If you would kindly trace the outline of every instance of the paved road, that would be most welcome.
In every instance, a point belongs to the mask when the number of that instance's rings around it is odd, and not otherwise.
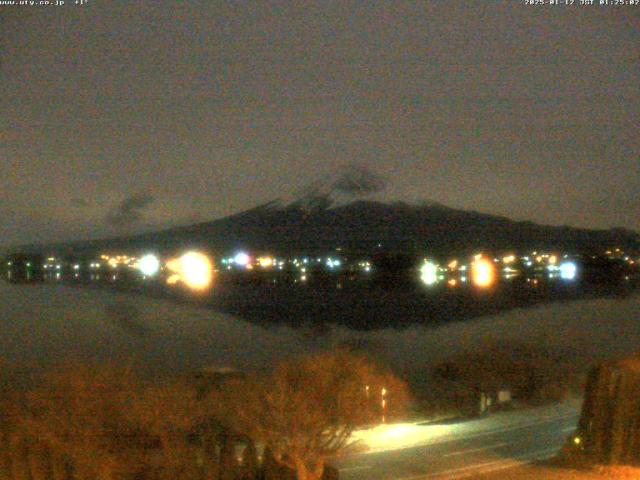
[[[437,425],[401,425],[381,427],[361,435],[372,448],[368,452],[346,457],[337,463],[342,480],[451,480],[503,470],[553,456],[575,429],[579,412],[579,403],[573,402],[555,406],[502,413],[476,420]]]

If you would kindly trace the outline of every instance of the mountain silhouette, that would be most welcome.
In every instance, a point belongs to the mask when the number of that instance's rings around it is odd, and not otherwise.
[[[505,217],[450,208],[437,203],[414,204],[356,199],[348,203],[337,204],[330,193],[317,191],[315,195],[307,195],[303,201],[284,202],[276,200],[221,219],[127,237],[67,243],[48,247],[51,252],[76,255],[93,254],[102,250],[118,250],[133,251],[156,250],[162,252],[171,252],[186,248],[203,248],[218,254],[227,254],[239,249],[283,255],[300,254],[324,254],[339,248],[344,251],[368,254],[381,251],[412,254],[445,256],[483,251],[554,249],[576,253],[600,251],[614,247],[637,250],[640,245],[640,236],[635,232],[623,229],[596,230],[561,226],[545,226],[526,221],[515,221]]]

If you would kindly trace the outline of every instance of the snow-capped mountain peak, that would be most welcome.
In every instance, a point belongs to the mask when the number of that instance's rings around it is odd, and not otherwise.
[[[398,203],[402,200],[390,198],[387,179],[362,164],[350,164],[332,173],[328,174],[309,183],[289,198],[281,198],[273,204],[279,208],[295,208],[309,211],[333,209],[348,205],[358,201],[370,201],[384,203]],[[435,204],[435,202],[424,200],[417,201],[403,202],[422,206]]]

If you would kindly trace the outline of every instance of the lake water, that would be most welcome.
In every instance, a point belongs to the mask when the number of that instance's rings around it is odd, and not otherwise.
[[[366,332],[352,331],[342,327],[314,327],[312,322],[307,327],[262,326],[197,306],[100,289],[47,284],[22,286],[0,282],[0,358],[13,369],[27,370],[45,367],[63,361],[80,361],[133,362],[141,371],[156,375],[189,371],[210,367],[230,367],[241,370],[258,368],[284,356],[347,344],[355,345],[371,352],[408,379],[414,377],[433,363],[466,350],[483,350],[496,343],[514,342],[574,350],[580,361],[587,362],[628,354],[640,349],[640,294],[618,299],[611,298],[542,305],[526,309],[518,309],[497,315],[432,327],[416,325],[403,329],[384,329]]]

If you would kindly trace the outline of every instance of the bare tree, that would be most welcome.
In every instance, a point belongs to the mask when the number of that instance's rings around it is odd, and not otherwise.
[[[73,364],[37,375],[24,388],[0,389],[0,478],[39,480],[111,480],[129,478],[144,478],[150,480],[193,480],[217,478],[219,470],[216,457],[206,450],[204,441],[211,428],[203,430],[211,418],[206,416],[195,387],[183,378],[144,383],[128,368],[120,368],[108,365],[81,365]]]
[[[244,433],[266,445],[273,454],[276,461],[294,470],[299,480],[316,480],[321,478],[327,458],[348,452],[353,445],[351,437],[355,429],[361,426],[383,421],[402,411],[407,403],[408,395],[406,385],[390,373],[380,369],[368,358],[341,350],[334,353],[325,353],[290,359],[277,365],[271,374],[257,375],[229,381],[212,394],[213,405],[234,430]]]
[[[177,381],[169,381],[153,385],[146,385],[132,393],[128,410],[125,414],[131,424],[136,424],[158,443],[155,458],[150,458],[150,467],[153,472],[152,478],[172,480],[183,478],[195,479],[203,476],[205,470],[212,474],[216,466],[212,460],[203,456],[201,450],[187,441],[189,434],[195,431],[198,424],[203,419],[201,404],[197,399],[195,389],[183,382]]]
[[[24,433],[45,444],[55,453],[68,457],[73,463],[77,479],[112,479],[119,472],[127,470],[144,461],[142,457],[144,450],[141,446],[145,439],[140,430],[126,418],[125,413],[129,407],[131,394],[135,389],[135,379],[130,372],[107,367],[74,366],[47,375],[45,381],[27,394],[26,409],[21,422]]]

